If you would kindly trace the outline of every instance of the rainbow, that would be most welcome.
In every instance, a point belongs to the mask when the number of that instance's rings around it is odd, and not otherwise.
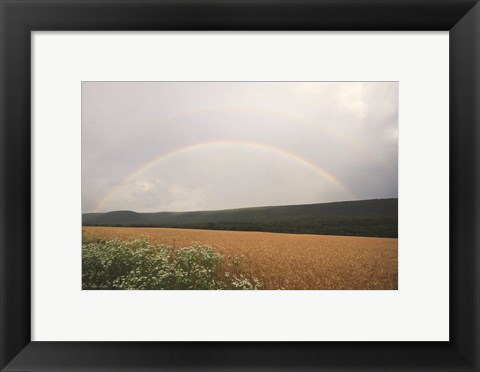
[[[211,141],[191,145],[179,148],[169,152],[160,154],[154,158],[138,167],[121,180],[105,194],[96,206],[95,211],[100,211],[113,194],[124,184],[133,179],[153,166],[161,162],[174,157],[178,155],[200,149],[216,146],[241,146],[266,150],[289,158],[300,163],[304,166],[309,168],[343,191],[353,199],[358,199],[354,193],[332,174],[314,163],[302,157],[287,150],[274,146],[260,143],[243,141]]]

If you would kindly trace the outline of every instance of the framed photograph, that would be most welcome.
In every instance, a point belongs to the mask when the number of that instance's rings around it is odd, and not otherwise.
[[[398,283],[398,82],[82,82],[82,286],[84,290],[118,289],[129,290],[207,290],[211,289],[272,290],[397,290]]]
[[[1,118],[0,197],[1,299],[0,364],[1,371],[230,370],[480,370],[478,196],[480,5],[475,1],[266,1],[214,1],[174,2],[161,0],[1,1]]]

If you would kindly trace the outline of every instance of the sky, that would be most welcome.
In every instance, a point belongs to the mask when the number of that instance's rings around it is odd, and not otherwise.
[[[398,82],[82,82],[82,213],[127,210],[143,212],[211,210],[248,207],[302,204],[398,197]]]

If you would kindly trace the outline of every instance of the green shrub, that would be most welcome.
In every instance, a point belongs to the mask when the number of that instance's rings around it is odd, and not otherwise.
[[[150,243],[145,239],[138,239],[127,241],[116,239],[111,240],[89,239],[84,238],[82,245],[82,289],[162,290],[191,289],[207,290],[212,289],[261,289],[261,282],[256,278],[249,278],[241,272],[241,265],[242,257],[236,256],[226,258],[210,246],[197,243],[192,246],[175,249],[171,246]]]

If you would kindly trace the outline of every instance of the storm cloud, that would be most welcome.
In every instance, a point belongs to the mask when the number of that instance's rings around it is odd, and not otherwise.
[[[83,82],[82,88],[82,212],[125,210],[141,212],[206,210],[262,206],[317,203],[335,201],[398,197],[398,83],[394,82]]]

